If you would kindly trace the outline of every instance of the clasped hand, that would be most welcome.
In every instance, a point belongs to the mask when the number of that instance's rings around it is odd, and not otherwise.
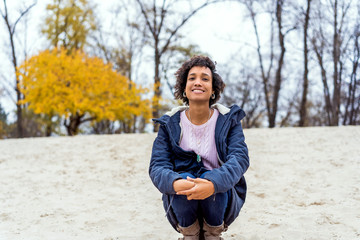
[[[177,195],[186,195],[188,200],[201,200],[205,199],[214,194],[215,191],[214,186],[212,182],[206,179],[196,178],[196,179],[188,177],[186,178],[188,179],[179,179],[174,181],[173,186],[174,189]]]

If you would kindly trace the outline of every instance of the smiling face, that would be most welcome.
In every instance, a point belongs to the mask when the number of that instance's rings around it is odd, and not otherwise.
[[[189,71],[186,84],[185,92],[190,104],[190,103],[199,102],[209,102],[210,100],[211,94],[213,93],[212,84],[212,73],[210,69],[206,67],[198,66],[193,66]]]

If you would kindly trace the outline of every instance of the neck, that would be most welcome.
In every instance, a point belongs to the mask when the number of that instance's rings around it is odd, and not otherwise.
[[[189,109],[187,115],[187,116],[192,123],[196,125],[200,125],[206,123],[209,119],[211,117],[212,113],[211,108],[210,110],[209,105],[208,103],[206,104],[199,105],[189,104]],[[191,117],[191,118],[189,117],[190,115]]]

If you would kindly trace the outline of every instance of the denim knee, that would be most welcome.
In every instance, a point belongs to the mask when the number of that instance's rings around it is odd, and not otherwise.
[[[206,222],[210,225],[214,226],[218,226],[222,224],[224,220],[225,212],[227,207],[228,201],[228,195],[225,191],[225,193],[218,193],[200,201],[200,205],[203,216]]]
[[[224,217],[228,202],[228,193],[218,193],[203,200],[187,200],[187,196],[181,195],[175,195],[171,205],[172,205],[173,211],[178,221],[179,225],[183,227],[187,227],[193,224],[199,216],[199,206],[202,214],[202,216],[209,225],[216,226],[223,224]],[[180,174],[184,180],[188,177],[195,178],[191,173],[185,172]],[[202,178],[206,174],[204,173],[199,177]]]
[[[187,200],[187,196],[183,195],[174,195],[174,198],[172,202],[172,208],[180,226],[183,227],[187,227],[191,225],[195,222],[198,217],[198,201],[196,200]]]

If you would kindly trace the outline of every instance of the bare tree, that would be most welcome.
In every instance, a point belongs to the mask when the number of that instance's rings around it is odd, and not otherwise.
[[[322,82],[325,102],[326,120],[326,125],[335,126],[339,125],[341,113],[340,112],[342,88],[343,84],[343,78],[345,74],[344,68],[346,59],[346,54],[351,37],[351,35],[346,27],[349,9],[352,5],[352,1],[343,1],[331,0],[328,5],[318,2],[319,6],[318,6],[314,16],[314,27],[311,39],[313,50],[316,56],[317,61],[320,68]],[[332,84],[329,80],[328,73],[331,72]],[[326,11],[323,9],[329,9],[330,14],[326,16]],[[329,33],[328,30],[331,26],[333,32]],[[331,55],[326,54],[331,51]],[[332,70],[329,66],[331,62]]]
[[[281,51],[280,52],[280,56],[278,57],[276,74],[275,77],[275,84],[273,94],[272,104],[272,108],[270,110],[269,127],[275,127],[276,122],[276,118],[278,107],[279,94],[280,92],[282,81],[282,71],[283,67],[286,48],[285,47],[285,37],[286,33],[284,33],[283,24],[283,10],[284,0],[277,0],[276,3],[276,19],[278,34],[278,38]]]
[[[360,110],[360,81],[358,75],[358,71],[360,67],[360,25],[358,20],[356,25],[352,40],[354,44],[353,47],[353,53],[351,58],[352,66],[352,70],[350,76],[350,81],[348,85],[348,90],[346,98],[345,111],[343,122],[344,125],[355,125],[360,123],[360,116],[359,118]],[[359,19],[360,15],[359,15],[357,19]]]
[[[265,116],[266,108],[263,102],[263,93],[257,89],[261,89],[262,82],[261,78],[256,74],[256,68],[249,63],[246,57],[241,57],[239,60],[240,53],[236,53],[230,60],[229,62],[221,65],[220,68],[223,79],[226,79],[226,87],[221,97],[220,102],[228,106],[235,104],[239,105],[246,113],[246,116],[242,122],[244,128],[261,127]]]
[[[264,117],[265,109],[261,103],[262,99],[262,95],[258,91],[258,82],[253,80],[251,75],[246,75],[244,80],[236,83],[232,82],[227,83],[227,86],[221,100],[222,103],[229,106],[230,105],[237,104],[247,113],[243,121],[243,127],[246,128],[262,127],[262,121]]]
[[[307,0],[307,4],[305,13],[303,13],[304,17],[303,32],[303,39],[304,49],[303,47],[304,64],[303,85],[301,102],[300,107],[300,115],[299,126],[305,126],[308,124],[307,121],[307,99],[309,83],[308,74],[309,73],[308,58],[309,49],[308,44],[308,31],[310,18],[311,0]]]
[[[152,103],[153,107],[153,117],[158,119],[160,107],[159,102],[161,95],[160,84],[161,86],[160,69],[161,59],[165,52],[169,51],[169,46],[176,37],[179,31],[191,17],[195,15],[199,10],[209,5],[209,4],[217,2],[217,0],[209,0],[203,1],[203,3],[195,8],[191,7],[192,2],[189,1],[190,11],[182,14],[171,27],[168,18],[175,12],[174,8],[176,1],[169,1],[163,0],[161,6],[158,5],[156,0],[153,0],[152,4],[146,4],[146,1],[140,0],[136,0],[142,14],[142,16],[145,22],[147,32],[149,33],[154,54],[154,95]],[[154,125],[154,131],[157,131],[157,125]]]
[[[24,137],[24,129],[22,121],[23,120],[22,113],[22,106],[18,103],[23,97],[19,89],[19,78],[17,72],[18,60],[16,48],[15,38],[16,28],[21,19],[30,11],[30,9],[36,5],[37,1],[28,6],[23,10],[20,11],[19,15],[13,23],[11,21],[8,9],[7,1],[3,0],[4,11],[0,9],[0,13],[6,25],[11,49],[11,61],[13,66],[15,78],[15,86],[14,88],[16,93],[17,99],[17,137]]]
[[[327,72],[324,61],[325,55],[325,38],[323,33],[323,29],[320,27],[318,32],[314,33],[316,34],[312,36],[311,44],[312,43],[313,50],[315,53],[320,69],[321,75],[321,79],[323,86],[323,91],[325,103],[326,121],[326,125],[331,125],[332,121],[332,105],[330,91],[328,83]]]
[[[284,28],[283,12],[284,4],[284,0],[277,0],[274,7],[271,4],[270,8],[275,7],[275,10],[266,10],[271,19],[270,40],[270,52],[268,61],[269,63],[267,70],[265,67],[264,55],[261,50],[262,49],[258,27],[256,18],[258,13],[257,13],[255,5],[260,3],[255,0],[243,0],[242,2],[245,4],[249,12],[256,38],[257,50],[262,81],[268,119],[269,128],[275,127],[276,123],[276,118],[278,110],[278,103],[280,95],[281,85],[283,80],[282,73],[286,49],[285,46],[285,37],[294,27],[287,29]],[[278,47],[277,51],[279,52],[277,58],[274,53],[275,43],[274,45],[275,30],[277,30],[278,43]],[[274,70],[274,63],[276,60],[276,69]],[[275,71],[275,75],[273,78],[272,75],[273,71]]]

